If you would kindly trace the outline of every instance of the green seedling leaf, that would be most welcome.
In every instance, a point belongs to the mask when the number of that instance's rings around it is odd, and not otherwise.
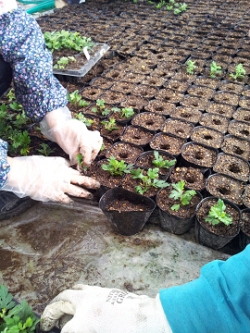
[[[196,63],[196,61],[188,60],[186,64],[187,66],[186,70],[187,74],[194,74],[194,70],[197,68]]]
[[[210,76],[211,78],[215,78],[217,74],[218,75],[222,73],[222,69],[221,66],[217,65],[215,61],[213,61],[210,66]]]
[[[229,214],[226,213],[226,206],[223,200],[222,199],[218,199],[217,203],[212,206],[209,211],[208,216],[205,220],[207,222],[213,225],[216,225],[220,223],[225,223],[223,224],[228,225],[232,224],[233,219],[232,218]]]
[[[231,77],[235,79],[235,80],[239,79],[243,79],[245,77],[246,73],[246,71],[241,63],[237,65],[236,65],[235,69],[235,73],[231,73],[230,76]]]
[[[171,167],[175,165],[176,161],[175,159],[173,160],[164,160],[162,156],[160,155],[158,151],[154,151],[154,160],[152,160],[152,162],[156,167],[161,168],[169,169]]]
[[[173,188],[169,196],[169,198],[171,198],[176,201],[178,200],[181,203],[177,204],[180,206],[178,207],[189,205],[193,197],[194,196],[196,195],[196,191],[192,190],[185,190],[185,182],[186,181],[182,180],[177,183],[173,184],[172,185]],[[174,205],[170,208],[174,207],[174,210],[177,210],[176,205]]]
[[[112,176],[122,176],[123,174],[130,173],[131,167],[132,169],[132,164],[126,164],[124,160],[119,161],[113,156],[112,156],[108,159],[107,160],[107,164],[102,164],[102,169],[109,172]]]

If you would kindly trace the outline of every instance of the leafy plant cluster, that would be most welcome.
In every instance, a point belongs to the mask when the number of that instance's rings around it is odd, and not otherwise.
[[[61,57],[56,63],[53,67],[56,69],[65,69],[67,65],[70,65],[68,64],[76,62],[76,58],[73,56],[68,56],[66,57]]]
[[[171,210],[176,211],[177,211],[182,207],[180,206],[185,206],[189,205],[192,199],[196,194],[196,191],[192,190],[185,190],[185,182],[186,181],[182,180],[177,183],[175,183],[171,184],[173,189],[172,190],[169,196],[169,198],[171,198],[176,201],[178,201],[178,203],[174,204],[171,208]]]
[[[73,104],[76,108],[78,106],[81,107],[87,107],[89,104],[89,102],[85,101],[79,93],[79,90],[76,90],[70,93],[68,93],[67,97],[69,102]]]
[[[229,214],[226,213],[226,206],[223,200],[222,199],[218,199],[217,203],[213,205],[210,209],[207,217],[205,220],[205,221],[214,226],[215,225],[222,223],[228,226],[228,225],[232,224],[233,219],[232,218]]]
[[[175,165],[176,161],[175,159],[173,160],[164,160],[162,156],[160,155],[158,151],[155,151],[153,152],[154,156],[154,160],[153,158],[152,162],[156,167],[161,168],[168,169]]]
[[[171,11],[173,10],[174,15],[178,15],[182,13],[183,12],[184,12],[188,9],[188,5],[185,3],[179,3],[174,0],[169,0],[169,4],[166,6],[166,10]]]
[[[118,160],[113,156],[112,156],[108,159],[106,164],[102,164],[102,169],[109,172],[112,176],[122,176],[123,174],[130,173],[132,166],[132,164],[128,164],[123,160],[120,161]]]
[[[60,31],[46,32],[44,34],[45,43],[47,48],[52,52],[56,50],[67,49],[71,49],[81,53],[84,48],[85,48],[89,49],[94,46],[94,43],[90,37],[81,36],[78,32],[74,32],[63,30]]]
[[[235,66],[235,71],[234,73],[230,73],[229,76],[236,80],[238,79],[242,79],[245,77],[246,73],[246,71],[241,63],[240,63]],[[217,76],[222,74],[222,67],[218,65],[216,65],[218,64],[214,61],[213,60],[210,66],[210,76],[211,78],[215,78]],[[186,63],[186,73],[191,75],[195,73],[195,69],[197,68],[195,59],[193,62],[190,58]]]
[[[33,333],[37,324],[39,320],[35,315],[30,307],[27,302],[23,300],[19,305],[13,300],[13,296],[9,292],[5,285],[0,285],[0,333]]]

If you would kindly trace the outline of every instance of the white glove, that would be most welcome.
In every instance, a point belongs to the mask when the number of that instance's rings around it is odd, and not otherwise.
[[[112,289],[97,287],[93,287],[80,284],[75,286],[72,290],[66,290],[59,294],[45,309],[41,317],[40,328],[44,331],[48,331],[56,324],[57,320],[67,314],[75,316],[63,326],[61,333],[154,333],[172,333],[159,299],[159,295],[155,298],[151,298],[147,296],[140,296],[117,289]]]
[[[61,157],[27,156],[29,157],[20,157],[8,158],[8,162],[10,165],[10,170],[6,184],[0,189],[4,191],[10,191],[14,193],[19,197],[30,196],[32,199],[40,201],[58,201],[64,203],[68,203],[72,201],[66,193],[73,196],[91,199],[92,195],[86,190],[73,184],[81,185],[95,189],[100,186],[99,182],[91,178],[81,175],[79,171],[73,169],[69,166],[69,162],[65,159]]]
[[[76,157],[80,152],[83,157],[83,161],[85,165],[89,166],[95,158],[99,151],[102,145],[103,140],[98,131],[92,131],[88,130],[84,123],[76,119],[72,119],[70,111],[67,107],[62,107],[47,113],[46,115],[40,123],[41,133],[50,140],[55,142],[70,156],[71,165],[76,165]]]

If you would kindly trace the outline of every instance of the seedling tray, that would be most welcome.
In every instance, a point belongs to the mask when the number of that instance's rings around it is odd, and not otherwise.
[[[94,47],[94,52],[89,51],[89,54],[90,58],[88,61],[83,51],[74,56],[77,59],[81,58],[86,59],[86,63],[78,69],[53,69],[53,73],[57,75],[71,76],[80,78],[86,75],[90,70],[103,56],[109,49],[110,48],[107,44],[103,43],[96,43]]]

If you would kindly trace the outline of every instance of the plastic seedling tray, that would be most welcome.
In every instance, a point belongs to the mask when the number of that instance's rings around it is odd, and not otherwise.
[[[88,51],[89,55],[89,59],[87,59],[85,53],[81,52],[74,56],[77,59],[81,58],[86,60],[86,63],[79,68],[77,69],[53,69],[53,73],[57,75],[61,75],[77,77],[79,78],[85,76],[90,70],[103,56],[109,49],[110,48],[107,44],[103,43],[96,43],[93,48],[93,51]]]

